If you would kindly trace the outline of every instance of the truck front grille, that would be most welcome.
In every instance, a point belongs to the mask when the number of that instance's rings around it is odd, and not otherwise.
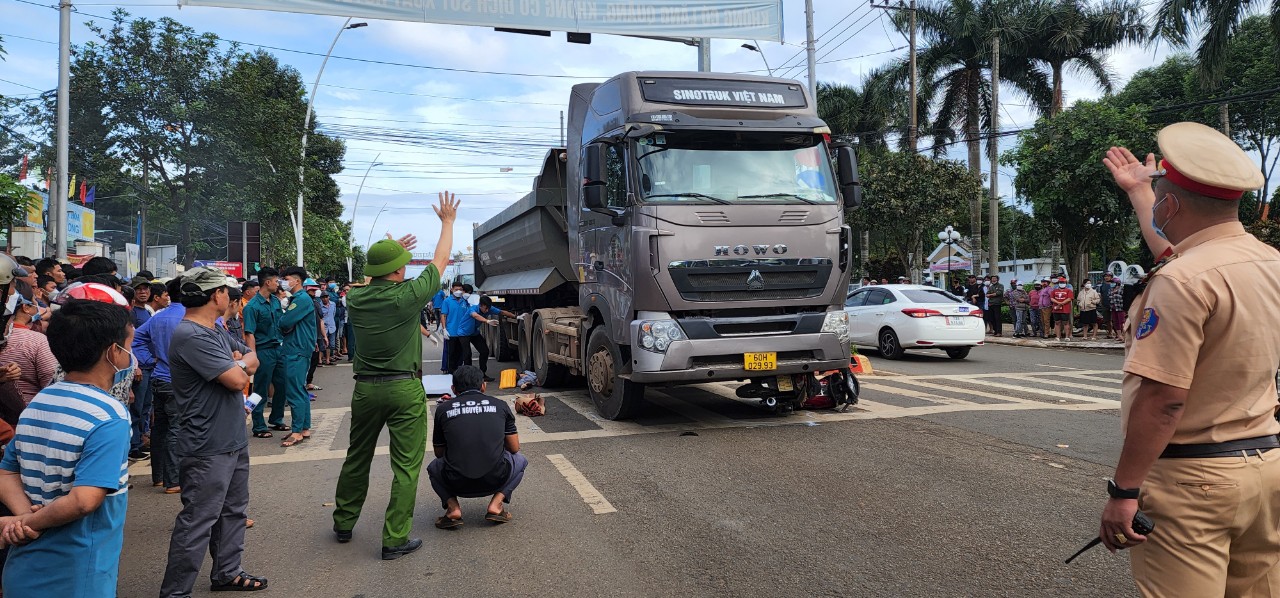
[[[792,263],[781,265],[748,262],[742,265],[726,266],[711,265],[702,267],[690,266],[668,269],[674,285],[683,300],[702,302],[733,301],[791,300],[817,297],[823,292],[830,277],[832,266],[827,259],[817,263]]]

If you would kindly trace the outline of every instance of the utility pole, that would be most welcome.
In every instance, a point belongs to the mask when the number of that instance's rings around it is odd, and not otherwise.
[[[1220,105],[1220,112],[1221,128],[1224,135],[1230,137],[1229,107],[1228,103],[1225,102]]]
[[[990,162],[990,193],[989,216],[990,253],[988,259],[990,275],[998,275],[999,249],[999,215],[998,170],[999,106],[1000,39],[997,35],[992,41],[991,92],[992,96],[990,120],[991,124],[991,136],[989,144]]]
[[[873,7],[888,10],[903,10],[909,13],[910,22],[909,43],[909,67],[910,71],[909,90],[909,125],[907,134],[909,151],[915,152],[917,148],[918,130],[917,99],[916,27],[916,0],[910,0],[909,5],[903,6],[900,1],[898,5],[889,4],[889,0],[885,0],[883,4],[872,3]]]
[[[816,61],[815,56],[816,52],[814,30],[813,7],[813,0],[805,0],[806,30],[806,55],[809,93],[812,101],[816,102],[817,95],[816,84]]]
[[[61,0],[59,4],[60,18],[59,53],[59,83],[57,93],[56,126],[57,158],[57,184],[50,197],[46,227],[47,242],[53,243],[53,254],[59,261],[65,261],[67,254],[67,221],[69,174],[69,73],[71,18],[71,0]]]
[[[565,117],[563,109],[560,113],[560,147],[565,147],[565,132],[564,128],[565,124],[564,117]]]
[[[710,38],[697,38],[698,56],[698,68],[699,72],[711,72]]]

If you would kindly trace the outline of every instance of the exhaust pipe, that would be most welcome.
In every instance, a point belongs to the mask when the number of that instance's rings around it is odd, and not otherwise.
[[[769,408],[775,408],[777,405],[777,401],[776,397],[768,397],[763,400],[764,405]]]

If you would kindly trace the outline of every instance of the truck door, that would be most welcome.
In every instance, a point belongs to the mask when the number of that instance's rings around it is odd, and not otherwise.
[[[584,262],[580,264],[583,274],[583,293],[587,296],[594,294],[602,295],[609,306],[605,317],[611,317],[610,336],[621,343],[626,343],[632,305],[632,269],[628,262],[631,252],[630,226],[616,226],[609,216],[584,209],[581,214],[580,237],[580,253]],[[606,166],[605,195],[606,205],[627,220],[631,217],[628,195],[627,172],[624,145],[611,144],[606,147]],[[581,305],[591,305],[588,300]]]

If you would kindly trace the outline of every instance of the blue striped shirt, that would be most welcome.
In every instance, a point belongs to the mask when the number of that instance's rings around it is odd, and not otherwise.
[[[18,473],[25,493],[32,504],[44,506],[70,493],[73,487],[96,487],[108,490],[106,498],[96,511],[62,526],[45,530],[38,541],[11,549],[2,583],[6,593],[15,596],[55,595],[60,596],[113,596],[116,586],[127,502],[130,419],[126,406],[97,387],[63,381],[43,389],[22,413],[13,439],[0,460],[0,469]]]

